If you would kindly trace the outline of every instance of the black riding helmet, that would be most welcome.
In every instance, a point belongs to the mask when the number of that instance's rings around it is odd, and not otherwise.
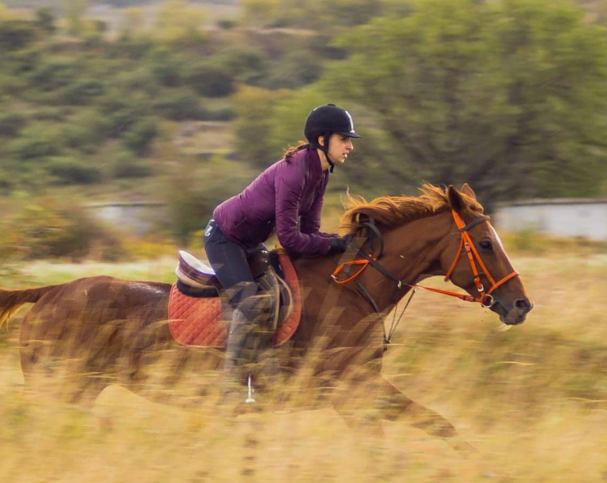
[[[322,150],[325,154],[330,166],[330,172],[333,173],[334,165],[328,154],[329,146],[329,137],[334,133],[353,138],[361,138],[354,130],[353,121],[349,113],[345,110],[338,107],[334,104],[328,104],[316,108],[311,112],[306,121],[304,131],[305,136],[311,146]],[[318,144],[318,136],[322,136],[324,140],[324,145]]]

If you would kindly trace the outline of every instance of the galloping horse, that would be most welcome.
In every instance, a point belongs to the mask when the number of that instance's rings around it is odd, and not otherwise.
[[[434,412],[414,402],[380,375],[381,361],[387,340],[382,325],[383,317],[418,283],[429,276],[442,275],[468,293],[459,298],[480,303],[498,315],[504,324],[515,325],[523,322],[532,305],[495,232],[471,188],[465,184],[461,190],[424,185],[419,197],[382,197],[370,202],[353,198],[342,220],[345,229],[362,241],[352,260],[336,267],[340,261],[327,257],[294,259],[294,264],[305,298],[299,327],[290,342],[279,348],[283,368],[307,367],[318,381],[351,385],[352,393],[378,409],[384,419],[409,418],[411,424],[446,440],[459,450],[466,446],[450,423]],[[142,281],[127,281],[104,276],[78,279],[64,284],[23,290],[0,290],[0,325],[17,309],[26,302],[35,304],[22,320],[20,335],[20,352],[22,369],[26,383],[35,381],[40,374],[51,380],[58,376],[56,368],[63,364],[73,369],[71,400],[80,402],[93,401],[105,387],[115,383],[140,393],[152,374],[149,365],[168,351],[179,351],[184,356],[163,382],[170,383],[188,362],[208,352],[179,346],[172,340],[166,320],[170,284]],[[338,411],[345,411],[344,398],[335,395],[331,400]],[[343,271],[354,269],[344,281]],[[356,392],[363,381],[367,390]]]

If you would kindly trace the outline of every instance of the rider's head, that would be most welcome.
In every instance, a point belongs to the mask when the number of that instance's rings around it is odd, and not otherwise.
[[[311,112],[306,121],[304,131],[305,136],[310,145],[320,150],[324,153],[331,168],[331,172],[333,172],[334,162],[329,154],[331,136],[335,134],[342,138],[361,138],[354,130],[353,121],[349,113],[345,110],[338,107],[333,104],[327,105],[318,107]]]

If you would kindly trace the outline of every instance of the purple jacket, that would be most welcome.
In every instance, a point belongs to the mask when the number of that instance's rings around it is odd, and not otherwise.
[[[314,148],[306,147],[293,154],[288,161],[281,160],[266,169],[241,193],[225,201],[214,210],[213,217],[225,236],[248,249],[266,241],[275,228],[279,243],[289,252],[298,254],[319,255],[328,253],[330,236],[319,232],[323,199],[329,175],[328,170],[323,172],[318,154]]]

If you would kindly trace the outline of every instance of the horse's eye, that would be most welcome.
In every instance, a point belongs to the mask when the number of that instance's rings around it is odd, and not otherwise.
[[[483,240],[479,242],[479,244],[480,248],[484,250],[490,250],[492,249],[492,245],[491,241],[487,240]]]

